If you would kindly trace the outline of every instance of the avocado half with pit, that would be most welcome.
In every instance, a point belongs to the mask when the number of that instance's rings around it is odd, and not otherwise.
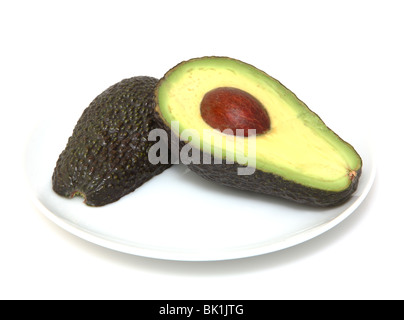
[[[179,161],[204,178],[230,187],[262,193],[287,199],[300,203],[323,207],[339,205],[347,200],[357,188],[361,173],[362,161],[355,149],[326,126],[323,121],[290,91],[278,81],[250,64],[226,57],[204,57],[182,62],[166,73],[157,85],[155,93],[155,110],[160,126],[170,134],[172,155],[178,150]]]

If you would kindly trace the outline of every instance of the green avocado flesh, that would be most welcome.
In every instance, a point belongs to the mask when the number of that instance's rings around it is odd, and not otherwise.
[[[183,62],[172,69],[160,80],[155,93],[156,114],[161,126],[181,139],[181,148],[187,144],[200,151],[202,157],[211,156],[212,163],[189,163],[190,169],[207,179],[232,187],[273,195],[299,202],[319,206],[332,206],[345,202],[356,189],[361,174],[362,160],[353,147],[343,140],[325,125],[323,121],[290,91],[278,81],[253,66],[237,60],[225,57],[204,57]],[[228,124],[231,129],[245,128],[249,125],[260,134],[253,135],[254,143],[247,137],[220,131]],[[244,167],[254,167],[254,174],[240,175],[236,168]],[[245,104],[255,104],[252,108]],[[270,117],[264,122],[260,119]],[[261,108],[260,115],[255,114]],[[189,131],[194,134],[189,138]]]
[[[102,206],[116,201],[125,195],[133,191],[144,183],[162,172],[170,166],[169,164],[151,164],[148,159],[148,151],[155,142],[147,140],[148,133],[157,127],[153,106],[153,94],[158,80],[151,77],[134,77],[122,81],[110,87],[94,99],[84,111],[77,123],[66,147],[60,155],[57,161],[52,178],[52,185],[55,192],[62,196],[70,198],[78,195],[84,197],[86,204],[90,206]]]

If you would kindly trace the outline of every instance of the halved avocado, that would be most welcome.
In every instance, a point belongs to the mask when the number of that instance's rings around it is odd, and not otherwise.
[[[168,71],[158,83],[155,94],[155,109],[160,125],[180,141],[179,145],[181,155],[200,152],[199,159],[193,154],[193,161],[182,161],[193,171],[205,178],[235,188],[268,194],[306,204],[317,206],[333,206],[345,202],[357,188],[362,166],[362,159],[352,146],[343,140],[325,125],[323,121],[290,91],[278,81],[250,64],[226,57],[204,57],[185,61]],[[249,136],[247,129],[252,129]]]
[[[103,206],[114,202],[138,188],[146,182],[171,166],[167,163],[152,164],[148,158],[148,152],[155,142],[147,140],[148,134],[154,129],[158,128],[154,115],[153,94],[158,80],[152,77],[138,76],[123,80],[111,86],[96,97],[84,111],[77,123],[65,148],[60,154],[53,172],[52,181],[53,190],[59,195],[69,198],[77,196],[82,196],[88,206]]]

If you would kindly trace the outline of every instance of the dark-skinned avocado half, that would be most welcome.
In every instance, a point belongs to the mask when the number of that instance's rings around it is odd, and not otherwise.
[[[325,123],[289,90],[278,81],[251,65],[226,57],[204,57],[182,62],[166,73],[157,86],[155,94],[155,110],[159,125],[168,132],[173,141],[179,140],[178,149],[186,161],[182,160],[193,171],[204,178],[227,186],[284,198],[298,203],[324,207],[339,205],[347,200],[357,188],[363,162],[353,147],[343,140],[324,124]]]
[[[149,132],[157,127],[154,111],[153,95],[158,80],[152,77],[140,76],[123,80],[107,89],[94,99],[84,111],[76,125],[66,147],[60,155],[57,161],[52,178],[53,190],[61,196],[71,198],[77,195],[81,196],[85,199],[85,203],[90,206],[102,206],[116,201],[140,186],[169,167],[169,164],[151,164],[148,159],[148,152],[151,146],[157,142],[147,140]]]

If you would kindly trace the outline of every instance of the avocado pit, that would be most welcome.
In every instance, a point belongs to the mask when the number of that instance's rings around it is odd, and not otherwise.
[[[250,94],[242,90],[231,87],[219,87],[207,92],[202,99],[200,106],[201,115],[205,122],[213,128],[222,131],[226,129],[230,129],[237,135],[249,136],[248,129],[255,129],[256,135],[266,133],[270,128],[270,119],[263,105],[254,97]],[[243,131],[236,132],[237,129],[243,129]]]

